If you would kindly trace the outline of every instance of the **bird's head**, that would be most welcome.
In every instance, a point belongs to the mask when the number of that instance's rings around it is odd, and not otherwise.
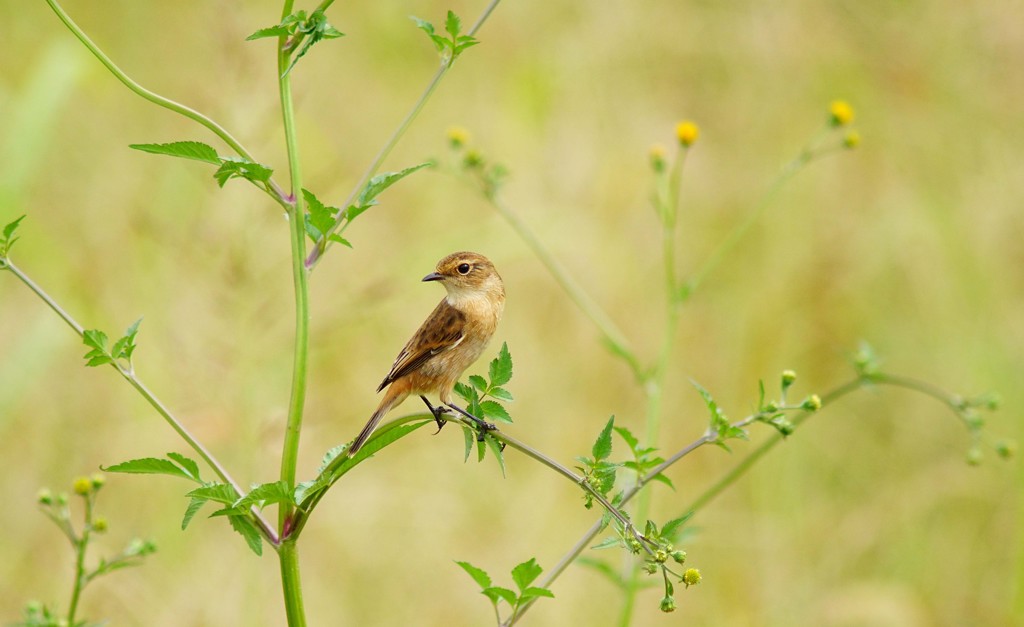
[[[504,300],[503,282],[490,260],[480,254],[471,252],[456,252],[440,260],[437,265],[434,272],[424,277],[422,281],[440,281],[448,291],[448,300],[454,304],[461,301],[485,297],[492,301]]]

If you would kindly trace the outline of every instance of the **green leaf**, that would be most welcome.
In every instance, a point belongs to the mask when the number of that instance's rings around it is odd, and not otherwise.
[[[104,471],[109,472],[136,474],[159,474],[175,476],[195,481],[196,479],[191,475],[189,471],[167,459],[157,458],[142,458],[124,462],[107,467],[101,467]]]
[[[233,507],[237,509],[247,509],[253,505],[258,505],[261,509],[271,504],[278,503],[287,503],[295,505],[293,492],[284,480],[274,482],[261,484],[253,487],[250,492],[234,502]]]
[[[623,547],[624,545],[622,540],[617,536],[609,536],[604,540],[590,547],[593,550],[599,550],[616,547]]]
[[[85,330],[83,334],[83,343],[87,346],[105,352],[108,339],[106,334],[98,330],[92,329],[90,330]]]
[[[657,481],[666,485],[671,489],[675,490],[674,485],[671,480],[662,473],[660,473],[651,478],[652,481]]]
[[[541,567],[537,563],[535,557],[521,563],[513,568],[511,572],[514,582],[521,591],[529,587],[532,582],[543,572]]]
[[[495,401],[489,400],[480,402],[480,409],[482,410],[484,418],[489,418],[499,422],[511,424],[513,420],[504,407]]]
[[[248,517],[243,515],[231,515],[228,520],[235,531],[242,535],[250,549],[258,556],[262,556],[262,539],[256,527]]]
[[[682,527],[692,516],[694,512],[690,512],[678,518],[669,521],[662,527],[661,537],[667,540],[671,541],[675,539]]]
[[[2,231],[4,240],[9,240],[13,235],[15,233],[21,222],[26,216],[22,214],[22,216],[11,222],[6,225]]]
[[[191,491],[185,495],[192,498],[199,498],[213,501],[228,505],[233,504],[238,497],[233,488],[229,485],[221,483],[211,483]]]
[[[284,26],[279,25],[271,27],[263,28],[256,31],[244,39],[250,41],[262,38],[287,36],[290,34],[288,28]]]
[[[445,24],[445,30],[450,34],[453,41],[459,36],[461,28],[461,20],[453,11],[449,10],[447,13]]]
[[[554,598],[554,594],[549,590],[545,588],[531,586],[522,591],[519,598],[520,602],[539,597]]]
[[[344,443],[336,446],[327,451],[323,457],[320,465],[317,471],[318,475],[323,473],[331,463],[335,459],[342,453],[348,449],[349,443]]]
[[[335,233],[336,234],[332,234],[328,237],[328,241],[333,241],[343,245],[349,248],[353,248],[352,244],[347,240],[339,235]]]
[[[255,183],[266,183],[273,174],[273,170],[267,166],[242,158],[231,157],[223,158],[219,169],[214,174],[214,178],[222,188],[230,178],[243,178]]]
[[[597,438],[592,448],[592,454],[595,460],[599,462],[609,457],[612,451],[612,445],[611,432],[614,425],[614,416],[611,416],[609,420]]]
[[[306,222],[306,229],[311,238],[314,242],[319,241],[334,225],[337,214],[339,210],[335,207],[325,206],[313,193],[306,189],[302,190],[308,211]]]
[[[182,521],[181,528],[184,531],[188,526],[195,515],[207,501],[206,499],[198,498],[192,498],[186,510]]]
[[[471,404],[477,401],[479,397],[475,389],[461,382],[456,382],[454,386],[454,392],[466,402]]]
[[[488,392],[489,395],[496,399],[509,402],[513,401],[514,399],[513,395],[502,387],[492,386]]]
[[[360,194],[358,200],[358,205],[364,207],[368,206],[371,201],[388,188],[400,180],[425,167],[431,165],[429,161],[418,165],[407,168],[397,172],[389,172],[377,175],[370,179]]]
[[[503,478],[506,477],[506,470],[501,443],[495,438],[489,435],[485,435],[484,439],[486,443],[491,450],[499,464]]]
[[[475,435],[472,429],[463,425],[462,424],[462,429],[464,437],[465,447],[465,454],[464,463],[468,462],[468,459],[472,451],[475,440]]]
[[[482,376],[478,375],[470,375],[468,378],[472,386],[476,389],[481,392],[486,392],[488,387],[486,380]]]
[[[626,443],[635,456],[639,456],[637,450],[640,441],[625,427],[618,426],[613,429]]]
[[[720,441],[724,432],[730,427],[729,422],[723,411],[719,407],[709,392],[696,381],[691,380],[691,384],[695,387],[703,399],[710,413],[710,427],[714,433],[718,435]]]
[[[513,366],[511,357],[507,347],[507,343],[503,343],[498,356],[490,362],[489,369],[489,373],[490,381],[492,386],[500,386],[509,382],[512,376],[512,372]]]
[[[493,586],[480,591],[486,596],[495,604],[500,599],[505,600],[510,605],[515,606],[518,597],[517,597],[516,593],[509,589],[497,586]]]
[[[416,24],[418,28],[426,33],[431,40],[435,47],[439,52],[444,50],[448,42],[448,40],[441,36],[436,34],[434,27],[430,22],[413,16],[409,16]]]
[[[492,581],[489,575],[483,570],[465,561],[456,561],[455,563],[463,569],[466,573],[470,575],[473,579],[482,589],[491,587]]]
[[[7,224],[2,231],[2,237],[0,237],[0,258],[6,258],[14,244],[19,238],[14,235],[18,228],[20,223],[26,216],[22,216]]]
[[[181,454],[174,452],[167,453],[167,457],[174,461],[186,471],[195,481],[199,482],[201,481],[199,468],[197,463],[193,460]]]
[[[162,144],[129,144],[130,148],[148,153],[165,155],[200,161],[216,165],[221,164],[221,159],[214,148],[204,143],[196,141],[182,141]]]

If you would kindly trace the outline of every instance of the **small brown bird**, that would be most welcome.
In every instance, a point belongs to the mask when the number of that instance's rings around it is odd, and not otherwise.
[[[479,358],[496,329],[504,308],[505,294],[502,280],[491,262],[484,256],[471,252],[456,252],[440,260],[434,272],[424,277],[421,281],[440,281],[446,289],[446,295],[401,351],[377,391],[388,388],[377,409],[347,451],[351,457],[363,446],[384,415],[412,394],[420,395],[441,427],[444,423],[440,416],[447,411],[446,405],[464,413],[452,403],[451,395],[454,386],[466,368]],[[424,395],[437,393],[443,405],[435,408]]]

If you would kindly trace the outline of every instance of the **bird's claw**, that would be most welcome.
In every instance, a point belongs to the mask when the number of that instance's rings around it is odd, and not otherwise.
[[[434,435],[437,435],[447,423],[447,422],[442,416],[451,412],[447,407],[432,407],[431,411],[438,428]]]

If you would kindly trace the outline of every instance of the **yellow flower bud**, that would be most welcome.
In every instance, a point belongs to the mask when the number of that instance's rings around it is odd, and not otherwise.
[[[702,578],[699,570],[695,568],[690,568],[683,573],[683,583],[688,587],[700,583]]]
[[[831,124],[835,126],[844,126],[850,124],[854,120],[855,114],[854,110],[846,101],[840,100],[836,100],[831,103],[829,110]]]
[[[845,135],[843,139],[843,146],[848,149],[853,149],[857,147],[861,143],[861,139],[860,135],[857,131],[849,130]]]
[[[88,495],[92,488],[92,483],[89,478],[83,476],[75,479],[73,483],[73,493],[83,496]]]
[[[821,408],[822,402],[819,396],[813,393],[812,395],[806,398],[801,405],[803,409],[810,411],[815,411]]]
[[[470,140],[470,134],[465,128],[458,126],[452,126],[447,129],[446,135],[452,147],[456,149],[464,147]]]
[[[695,143],[699,137],[700,131],[698,126],[690,120],[685,120],[678,123],[676,127],[676,134],[681,146],[688,147]]]

